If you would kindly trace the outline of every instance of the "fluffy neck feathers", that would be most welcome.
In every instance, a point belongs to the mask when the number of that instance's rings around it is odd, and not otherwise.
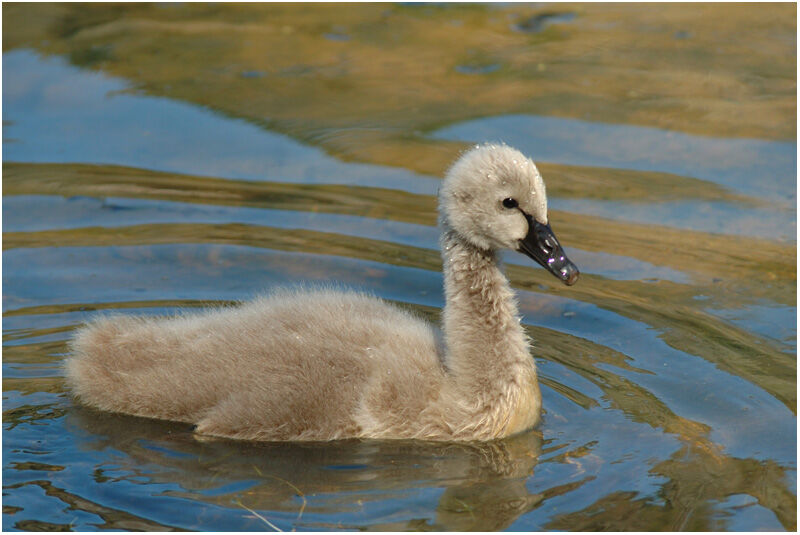
[[[447,366],[456,383],[468,392],[485,393],[490,399],[503,395],[514,385],[535,376],[535,366],[529,352],[529,343],[520,322],[513,292],[499,265],[495,251],[482,250],[466,242],[444,222],[441,243],[444,266],[444,280],[446,304],[443,316],[443,327],[447,349]]]

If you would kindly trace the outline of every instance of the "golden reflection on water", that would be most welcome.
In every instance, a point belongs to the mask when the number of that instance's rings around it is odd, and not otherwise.
[[[762,299],[792,305],[796,291],[795,266],[796,246],[761,241],[758,249],[741,249],[741,238],[645,225],[614,222],[590,216],[554,213],[552,218],[564,243],[579,243],[583,250],[609,251],[692,274],[692,285],[605,280],[592,283],[594,276],[585,274],[582,285],[569,289],[569,296],[665,329],[664,338],[671,346],[693,354],[698,352],[727,370],[756,383],[796,411],[796,360],[766,339],[757,338],[698,308],[694,297],[699,293],[712,296],[720,306],[734,308]],[[4,195],[48,194],[144,198],[346,214],[435,226],[435,198],[411,193],[353,186],[259,183],[139,171],[116,167],[13,163],[4,165]],[[3,249],[19,247],[125,245],[176,243],[212,243],[256,246],[269,249],[335,255],[436,271],[440,270],[439,252],[386,242],[303,229],[286,229],[232,223],[224,224],[145,224],[115,228],[95,227],[22,233],[6,232]],[[517,287],[536,291],[544,283],[552,293],[566,292],[550,282],[545,273],[511,265],[507,271]]]
[[[784,118],[796,112],[795,59],[785,50],[794,41],[796,8],[793,4],[770,5],[768,10],[757,5],[669,4],[631,6],[607,4],[562,4],[544,9],[529,5],[398,6],[381,4],[304,6],[183,4],[173,9],[147,5],[60,5],[34,8],[6,5],[3,48],[34,46],[47,53],[69,55],[74,63],[134,81],[138,90],[188,101],[261,123],[308,141],[342,157],[406,167],[438,175],[451,159],[452,149],[419,140],[419,132],[479,114],[528,113],[653,126],[693,133],[794,140],[796,124]],[[552,23],[533,33],[517,30],[527,19],[550,12],[576,15],[567,23]],[[459,73],[458,65],[498,65],[496,70],[483,77]],[[348,39],[332,41],[335,26]]]
[[[478,117],[525,113],[658,128],[710,136],[795,141],[796,92],[795,5],[666,4],[450,5],[445,6],[228,4],[144,5],[4,4],[3,52],[33,47],[40,54],[66,56],[72,65],[126,79],[131,94],[153,95],[202,106],[313,145],[344,162],[366,162],[439,176],[465,144],[427,137],[440,126]],[[68,302],[15,301],[5,320],[32,323],[4,331],[4,392],[16,402],[3,413],[4,438],[63,421],[83,450],[113,454],[113,466],[98,467],[93,480],[100,488],[119,482],[178,485],[164,494],[242,512],[252,530],[268,527],[254,511],[291,513],[289,525],[302,529],[493,530],[512,528],[526,515],[545,510],[542,530],[726,530],[741,507],[719,505],[736,496],[748,496],[788,530],[796,529],[795,467],[782,460],[737,457],[721,444],[739,428],[715,428],[656,395],[645,379],[682,380],[669,369],[654,372],[592,331],[572,331],[567,319],[553,326],[529,325],[545,386],[577,413],[552,404],[545,415],[546,431],[603,424],[610,413],[635,426],[641,436],[613,437],[613,428],[584,443],[535,431],[491,444],[438,444],[365,442],[297,445],[198,441],[185,426],[100,414],[69,405],[59,369],[72,328],[90,311],[186,309],[228,302],[149,294],[136,301],[101,302],[86,285],[85,299]],[[507,270],[525,311],[551,318],[559,308],[547,299],[564,299],[642,326],[668,347],[760,389],[796,414],[796,347],[714,314],[712,309],[741,310],[760,305],[796,306],[796,243],[621,221],[554,209],[552,222],[566,248],[630,259],[675,270],[685,279],[646,281],[630,268],[620,279],[586,272],[577,287],[557,287],[545,272],[511,264]],[[440,256],[434,249],[348,234],[333,226],[329,231],[227,222],[136,222],[112,226],[85,224],[75,228],[19,229],[3,232],[4,254],[86,247],[99,267],[116,251],[132,265],[146,264],[163,244],[177,247],[176,262],[196,267],[234,268],[221,252],[226,246],[244,246],[271,253],[314,253],[273,262],[298,279],[344,279],[360,275],[388,283],[391,268],[440,272]],[[433,227],[436,221],[434,196],[376,187],[283,182],[269,175],[260,182],[162,172],[97,162],[51,163],[3,161],[3,195],[140,199],[200,205],[343,215]],[[665,173],[542,162],[551,198],[624,203],[718,202],[742,209],[787,209],[705,180]],[[164,530],[176,527],[105,505],[57,478],[71,467],[31,455],[4,468],[4,475],[35,474],[4,488],[9,494],[33,485],[50,498],[102,519],[99,528]],[[645,440],[653,432],[671,449],[635,466],[637,483],[658,487],[650,492],[629,490],[635,482],[611,482],[585,507],[564,506],[585,486],[603,481],[617,460],[599,453],[602,442]],[[383,500],[408,508],[394,516],[383,511],[342,526],[335,513],[362,511]],[[25,509],[7,506],[3,515],[19,529],[54,529],[66,526],[37,519],[12,522]],[[439,308],[402,301],[398,304],[436,322]],[[321,264],[319,257],[371,262],[355,276],[348,264]],[[182,253],[178,245],[203,244],[203,256]],[[553,466],[570,467],[569,477],[546,478]],[[42,327],[35,322],[61,315],[65,319]],[[246,489],[224,490],[243,481],[253,482]],[[742,411],[742,428],[755,422]],[[566,382],[567,372],[585,382]],[[19,298],[4,282],[4,294]]]

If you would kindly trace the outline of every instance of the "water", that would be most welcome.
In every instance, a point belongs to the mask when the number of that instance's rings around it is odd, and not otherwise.
[[[633,4],[561,12],[534,6],[362,5],[346,10],[320,6],[211,5],[44,6],[4,5],[3,105],[3,528],[7,530],[332,530],[795,530],[796,526],[796,173],[794,6],[668,6],[656,15]],[[328,444],[266,444],[198,439],[186,425],[100,413],[75,405],[65,388],[61,367],[73,329],[105,310],[152,315],[247,299],[274,286],[324,281],[371,292],[436,321],[443,303],[435,210],[439,177],[462,148],[487,139],[507,141],[535,157],[549,188],[552,227],[584,276],[568,289],[519,254],[504,255],[540,371],[546,413],[538,429],[492,444],[350,441]]]

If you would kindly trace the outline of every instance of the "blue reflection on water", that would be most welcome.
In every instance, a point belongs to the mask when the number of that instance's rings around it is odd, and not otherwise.
[[[178,244],[166,245],[111,247],[74,247],[10,250],[4,254],[4,285],[14,291],[4,296],[4,311],[32,305],[75,303],[117,303],[161,298],[226,301],[249,298],[274,286],[291,285],[304,281],[329,285],[330,273],[336,272],[338,285],[377,294],[387,299],[441,308],[444,302],[441,273],[342,257],[263,250],[247,246]],[[723,372],[712,363],[674,348],[661,339],[660,333],[646,324],[587,303],[552,294],[518,291],[520,310],[532,324],[587,339],[628,356],[632,366],[654,373],[615,368],[614,372],[645,388],[680,416],[711,425],[715,440],[737,456],[786,460],[794,456],[794,445],[782,439],[765,443],[760,439],[767,430],[775,436],[794,436],[794,420],[788,408],[761,388],[737,376]],[[731,406],[749,407],[748,429],[741,429],[729,422]],[[718,429],[737,429],[730,435],[722,435]],[[60,266],[57,277],[51,277],[53,265]],[[699,403],[696,396],[714,393]],[[569,321],[564,321],[564,312],[574,313]]]
[[[797,324],[797,308],[778,304],[765,300],[762,304],[753,304],[733,309],[708,309],[709,312],[749,331],[757,333],[769,339],[781,342],[784,346],[784,351],[791,354],[796,354],[797,346],[797,336],[795,328]]]
[[[330,183],[390,188],[435,196],[440,180],[398,168],[342,162],[321,151],[253,124],[181,102],[131,93],[125,81],[72,67],[59,57],[42,58],[27,49],[3,54],[5,128],[4,161],[112,164],[202,176],[279,182]],[[501,139],[542,160],[573,164],[664,171],[700,178],[773,200],[771,209],[720,202],[625,203],[584,199],[551,199],[551,208],[633,222],[661,224],[680,228],[792,241],[796,233],[794,172],[797,160],[792,143],[702,137],[642,127],[611,125],[551,117],[503,116],[470,121],[439,130],[434,137],[467,140]]]
[[[745,207],[737,203],[687,200],[653,203],[610,201],[599,202],[582,199],[551,199],[549,203],[549,208],[569,212],[591,215],[624,222],[659,224],[689,230],[743,236],[763,238],[774,241],[791,242],[796,240],[796,221],[795,214],[787,209]]]
[[[434,133],[434,138],[467,141],[496,140],[505,142],[530,155],[533,159],[566,164],[664,172],[707,180],[754,197],[768,199],[786,207],[794,206],[796,197],[796,174],[797,160],[795,143],[747,139],[705,137],[643,126],[618,125],[552,117],[525,115],[505,115],[467,121],[443,128]]]
[[[125,81],[71,67],[60,57],[41,58],[27,49],[3,53],[3,98],[4,120],[9,122],[3,129],[3,138],[12,138],[14,142],[4,144],[3,161],[114,164],[155,170],[224,178],[289,182],[350,184],[399,189],[415,193],[435,194],[439,184],[438,179],[417,174],[404,169],[365,164],[343,163],[319,149],[303,145],[292,139],[239,119],[222,116],[209,110],[174,100],[140,95],[130,92]]]
[[[213,224],[238,223],[254,225],[254,238],[260,226],[328,232],[335,230],[336,234],[354,236],[423,248],[438,250],[439,230],[432,226],[340,214],[266,209],[246,207],[200,204],[157,200],[124,198],[62,197],[46,195],[18,195],[3,197],[3,225],[6,232],[28,232],[89,227],[121,227],[140,224],[191,223]],[[691,279],[688,275],[677,270],[631,258],[603,252],[591,252],[569,247],[570,258],[578,263],[583,273],[592,273],[616,280],[667,280],[687,284]],[[532,267],[528,260],[516,254],[509,254],[505,258],[506,263]]]
[[[6,125],[4,135],[17,141],[4,144],[5,161],[113,163],[169,171],[236,178],[374,185],[434,194],[439,181],[400,170],[338,162],[319,151],[251,125],[178,102],[124,93],[125,83],[69,67],[60,58],[41,59],[29,51],[4,54]],[[217,245],[166,245],[149,247],[75,247],[7,250],[4,255],[4,309],[17,310],[32,306],[81,302],[114,303],[151,299],[235,299],[247,297],[262,287],[305,280],[326,280],[333,271],[345,284],[401,301],[441,307],[441,274],[358,260]],[[595,306],[554,295],[520,292],[521,311],[538,326],[581,337],[631,356],[631,364],[649,372],[664,365],[662,375],[615,368],[613,373],[639,384],[677,414],[714,426],[712,438],[726,448],[726,454],[774,459],[793,467],[795,427],[788,409],[754,385],[715,368],[713,364],[670,347],[652,327]],[[243,525],[241,509],[218,507],[209,516],[209,505],[167,495],[182,490],[179,485],[148,480],[147,469],[115,470],[115,464],[128,456],[99,445],[103,440],[54,418],[42,426],[24,424],[3,438],[6,463],[29,460],[26,450],[42,448],[42,461],[57,464],[70,457],[66,470],[46,475],[64,488],[85,492],[87,497],[168,524],[178,509],[185,518],[204,518],[203,529],[264,528],[257,518]],[[318,224],[344,234],[392,237],[390,241],[435,247],[435,228],[397,225],[359,230],[365,219],[271,211],[124,199],[66,199],[26,196],[4,200],[4,222],[21,231],[72,226],[130,224],[142,217],[143,224],[171,218],[170,210],[182,211],[180,221],[245,221],[311,228]],[[664,481],[648,475],[632,479],[629,472],[645,473],[652,459],[666,459],[677,447],[678,439],[632,421],[603,398],[599,407],[586,411],[545,386],[545,431],[573,440],[602,438],[579,468],[593,474],[600,469],[589,461],[604,462],[602,478],[547,502],[548,511],[567,511],[589,506],[624,481],[624,489],[653,495]],[[82,511],[62,511],[43,489],[33,484],[15,490],[6,502],[28,509],[16,516],[4,515],[5,529],[22,517],[62,523],[67,515],[80,526],[98,526],[103,519]],[[22,316],[7,321],[10,329],[73,324],[92,315],[74,311],[66,321],[53,322],[47,314]],[[27,394],[11,389],[3,408],[28,404],[70,406],[63,396],[41,393]],[[525,485],[541,492],[565,478],[565,466],[543,463]],[[560,365],[542,361],[542,374],[589,395],[598,394]],[[595,262],[604,269],[628,258],[569,251],[580,264]],[[398,501],[390,499],[365,505],[371,518],[390,517]],[[42,472],[4,469],[4,483],[28,482]],[[442,491],[429,488],[414,496],[428,513]],[[99,465],[124,479],[98,485],[91,474]],[[294,525],[296,513],[272,512],[270,519],[286,530]],[[14,364],[10,379],[30,372],[42,377],[41,366]],[[735,189],[737,177],[726,176],[721,162],[711,162],[721,182]],[[639,161],[633,153],[630,166],[669,166],[657,157]],[[575,211],[615,209],[614,205],[588,201]],[[520,529],[533,527],[534,511],[511,526]],[[748,408],[746,430],[731,409]],[[558,141],[562,152],[572,147],[574,132]],[[519,139],[513,143],[541,158],[539,150]],[[610,131],[600,128],[583,138],[594,142]],[[361,522],[365,509],[337,517]],[[67,331],[37,338],[50,341],[67,339]],[[23,213],[37,202],[42,202],[36,219]],[[630,461],[616,473],[612,464],[622,457]],[[772,200],[770,191],[786,182],[766,186],[764,197]],[[718,397],[699,401],[695,397],[707,391]],[[308,513],[304,518],[310,523],[322,518]],[[785,311],[773,317],[785,325]],[[588,158],[603,159],[587,147]],[[621,441],[606,439],[609,434],[626,437]],[[77,213],[83,209],[93,213],[87,219]],[[78,211],[63,209],[73,201]],[[622,263],[622,275],[633,268]],[[666,278],[686,276],[664,272]],[[765,518],[760,525],[775,525]]]

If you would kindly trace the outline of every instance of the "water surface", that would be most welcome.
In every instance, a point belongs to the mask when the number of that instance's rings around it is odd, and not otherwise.
[[[526,530],[796,530],[796,8],[792,6],[667,5],[658,10],[627,5],[377,5],[339,6],[22,4],[4,6],[3,89],[3,529],[8,530]],[[444,305],[434,198],[443,172],[461,150],[484,140],[502,140],[534,156],[547,182],[553,228],[584,276],[569,289],[520,255],[504,255],[540,372],[545,413],[539,428],[490,444],[354,441],[325,444],[268,444],[200,439],[185,425],[100,413],[76,405],[65,389],[61,365],[74,329],[99,313],[159,315],[236,302],[287,284],[335,284],[375,294],[436,322]]]

